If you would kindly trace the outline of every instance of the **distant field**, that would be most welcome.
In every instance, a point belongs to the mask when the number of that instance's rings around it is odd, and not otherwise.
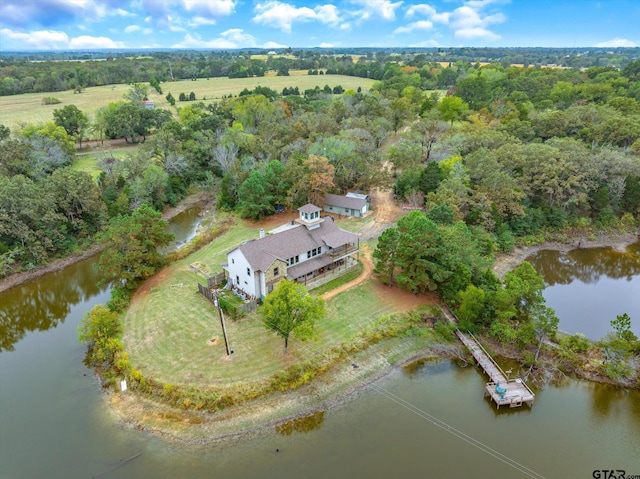
[[[176,99],[182,91],[187,95],[193,91],[197,99],[206,101],[218,99],[225,95],[237,94],[246,88],[251,90],[257,86],[266,86],[280,92],[285,87],[297,87],[301,90],[313,88],[317,85],[322,88],[326,84],[332,88],[340,84],[345,89],[361,87],[365,91],[370,89],[375,80],[341,75],[311,76],[305,71],[292,71],[288,77],[277,76],[273,73],[264,77],[239,79],[218,78],[190,80],[162,83],[163,95],[158,94],[149,86],[149,99],[155,102],[157,108],[171,108],[165,98],[170,91]],[[51,121],[54,110],[69,104],[73,104],[86,113],[93,119],[97,110],[111,102],[121,100],[130,87],[122,84],[88,88],[80,94],[75,94],[71,91],[47,93],[33,93],[0,97],[0,123],[16,130],[21,124]],[[54,105],[42,105],[42,98],[50,96],[59,99],[61,103]],[[189,102],[177,102],[177,106],[185,105]]]

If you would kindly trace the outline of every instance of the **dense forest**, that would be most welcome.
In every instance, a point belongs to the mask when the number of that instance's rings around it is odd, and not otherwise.
[[[88,244],[116,216],[127,215],[145,203],[157,210],[176,203],[193,186],[215,190],[220,208],[234,209],[246,217],[257,218],[274,213],[279,205],[296,207],[327,194],[393,185],[398,199],[424,211],[435,224],[463,225],[484,259],[498,250],[509,250],[518,239],[534,237],[546,229],[594,225],[601,228],[638,222],[640,196],[640,61],[627,62],[623,68],[596,65],[586,69],[506,67],[500,63],[481,64],[458,61],[448,64],[427,62],[419,53],[407,63],[392,55],[377,59],[374,53],[369,65],[380,65],[372,91],[337,91],[277,92],[264,87],[212,103],[190,102],[173,112],[141,108],[140,102],[148,88],[160,87],[165,82],[135,83],[124,99],[101,109],[93,120],[72,105],[55,110],[53,121],[12,132],[0,125],[0,274],[38,265]],[[72,170],[76,142],[87,136],[95,138],[123,138],[140,144],[136,151],[121,159],[104,153],[98,160],[101,173],[95,182],[88,174]],[[306,66],[337,69],[340,64],[359,65],[350,58],[333,57],[331,65],[316,65],[312,56]],[[171,55],[174,74],[182,67],[203,68],[194,58],[182,65]],[[70,62],[56,62],[55,74],[61,79]],[[272,67],[270,58],[261,63],[264,70]],[[385,162],[393,167],[391,175],[382,166]],[[453,287],[451,296],[465,284]],[[447,90],[442,97],[434,88]]]

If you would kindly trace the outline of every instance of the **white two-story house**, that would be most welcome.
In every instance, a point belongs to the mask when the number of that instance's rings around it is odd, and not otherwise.
[[[234,249],[227,254],[227,263],[222,266],[228,276],[228,281],[233,287],[241,290],[250,297],[264,298],[283,277],[300,282],[306,282],[355,260],[353,257],[359,252],[359,235],[343,230],[336,225],[331,217],[320,217],[321,208],[308,204],[298,209],[299,218],[275,230],[273,234],[265,235],[261,232],[259,239],[247,241]]]

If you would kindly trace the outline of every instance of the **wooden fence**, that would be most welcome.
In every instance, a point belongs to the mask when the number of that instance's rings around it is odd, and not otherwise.
[[[224,311],[235,319],[237,316],[243,316],[249,314],[257,309],[258,301],[256,300],[250,300],[238,305],[232,304],[227,301],[220,301],[220,305],[223,309],[232,308],[232,311]],[[213,304],[215,305],[215,296],[212,289],[198,283],[198,291]],[[224,304],[227,307],[223,307]]]
[[[224,272],[222,272],[208,278],[207,281],[207,285],[210,289],[225,285],[225,283],[226,277]]]

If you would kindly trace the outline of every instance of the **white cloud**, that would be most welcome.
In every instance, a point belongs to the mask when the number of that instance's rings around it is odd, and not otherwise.
[[[450,26],[454,31],[454,35],[459,38],[471,39],[480,38],[484,38],[490,40],[495,40],[501,37],[486,28],[490,24],[501,23],[505,21],[506,17],[501,13],[497,13],[490,15],[485,15],[480,11],[484,6],[494,2],[491,0],[472,0],[463,6],[456,9],[450,14]]]
[[[76,37],[70,40],[68,47],[70,49],[83,49],[106,48],[110,49],[119,48],[125,48],[125,44],[120,41],[115,41],[107,37],[97,37],[84,35],[82,36]]]
[[[319,6],[315,8],[316,15],[318,20],[325,24],[336,24],[341,21],[338,11],[337,7],[329,4],[325,5]]]
[[[212,25],[216,23],[216,21],[212,19],[200,16],[196,16],[189,20],[188,25],[193,28],[197,28],[204,25]]]
[[[435,40],[428,40],[420,42],[416,43],[410,44],[407,46],[414,48],[421,48],[438,47],[440,46],[438,42]]]
[[[502,23],[507,20],[505,15],[494,8],[489,13],[485,12],[485,8],[494,5],[507,3],[511,0],[466,0],[463,5],[449,12],[437,12],[435,8],[428,4],[418,4],[410,6],[404,15],[408,18],[418,15],[426,17],[431,24],[437,23],[448,24],[455,37],[466,39],[476,39],[483,38],[487,40],[496,40],[502,37],[488,29],[489,25]],[[415,25],[420,22],[416,22],[399,28],[393,33],[410,33],[416,29]]]
[[[185,9],[190,12],[194,12],[204,17],[215,18],[231,15],[234,11],[236,4],[236,0],[182,0]]]
[[[123,29],[125,33],[130,33],[141,30],[141,27],[137,25],[129,25]]]
[[[115,15],[116,15],[124,17],[130,16],[134,16],[136,15],[132,13],[120,8],[118,8],[112,13]]]
[[[456,30],[454,34],[455,38],[472,39],[484,38],[488,40],[497,40],[501,38],[500,36],[486,29],[479,27],[473,27],[471,28],[464,28]]]
[[[260,3],[255,6],[254,10],[257,14],[252,19],[255,23],[259,23],[283,30],[287,32],[291,32],[293,23],[298,22],[319,21],[324,24],[335,25],[341,21],[337,8],[333,5],[328,4],[318,6],[313,9],[306,7],[297,7],[291,4],[281,2],[277,0],[270,0],[265,3]]]
[[[288,46],[287,45],[277,44],[279,43],[272,41],[271,41],[264,43],[262,46],[262,48],[269,49],[273,49],[288,48]]]
[[[335,47],[339,45],[339,43],[333,43],[323,42],[319,44],[320,49],[321,48],[331,48]]]
[[[378,17],[388,21],[391,21],[395,19],[395,10],[402,5],[403,1],[399,1],[394,3],[388,0],[349,0],[353,4],[360,5],[364,8],[353,13],[362,21],[374,17]]]
[[[436,9],[431,6],[427,4],[416,4],[418,5],[413,5],[407,9],[405,16],[410,17],[416,14],[427,16],[431,16],[436,14]]]
[[[345,31],[350,31],[351,29],[351,24],[349,23],[344,23],[339,26],[339,28],[340,30]]]
[[[0,35],[5,41],[3,44],[3,49],[13,48],[20,49],[49,50],[79,49],[102,48],[126,48],[125,44],[119,41],[115,41],[107,37],[97,37],[84,35],[69,39],[68,35],[64,32],[51,30],[43,30],[26,33],[15,32],[7,28],[0,30]]]
[[[597,43],[593,46],[598,47],[606,47],[610,48],[621,47],[638,47],[639,45],[635,42],[627,39],[619,38],[615,38],[604,42]]]
[[[69,37],[65,32],[50,30],[43,30],[26,33],[15,32],[6,28],[0,30],[0,34],[3,38],[3,49],[25,49],[46,50],[57,50],[67,48],[69,43]],[[9,48],[6,42],[11,46]]]
[[[230,49],[249,47],[255,47],[256,43],[255,38],[251,35],[246,33],[241,29],[230,29],[221,33],[221,37],[210,41],[206,41],[196,34],[192,35],[187,33],[181,43],[173,45],[173,48],[207,48]]]
[[[433,28],[433,22],[426,20],[414,22],[402,27],[398,27],[393,33],[395,34],[402,33],[410,33],[416,30],[429,30]]]

